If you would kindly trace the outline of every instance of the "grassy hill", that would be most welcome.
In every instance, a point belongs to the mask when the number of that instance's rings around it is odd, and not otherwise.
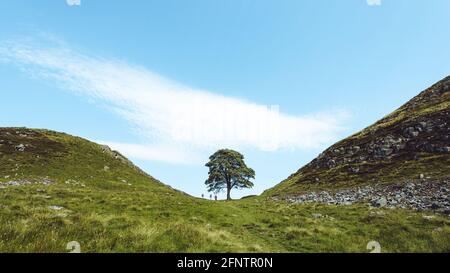
[[[417,180],[423,177],[438,180],[448,179],[450,175],[450,77],[447,77],[424,91],[394,112],[371,126],[335,144],[326,150],[318,157],[275,187],[267,191],[265,195],[280,196],[293,195],[313,190],[346,188],[370,184],[387,184]]]
[[[164,185],[142,171],[118,153],[108,148],[77,137],[45,130],[34,130],[23,128],[0,128],[0,252],[67,252],[67,243],[74,241],[81,243],[81,252],[368,252],[366,246],[369,241],[376,240],[381,243],[383,251],[395,252],[414,251],[450,251],[450,218],[444,215],[403,210],[371,209],[363,205],[341,207],[315,204],[303,205],[278,202],[262,197],[255,197],[228,202],[197,199]]]

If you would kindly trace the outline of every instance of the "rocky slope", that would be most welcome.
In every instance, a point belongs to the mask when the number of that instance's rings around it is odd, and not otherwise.
[[[331,194],[341,190],[359,187],[360,189],[370,185],[380,187],[385,191],[389,189],[388,185],[410,183],[419,184],[428,181],[439,181],[448,189],[448,178],[450,174],[450,77],[447,77],[424,91],[394,112],[364,130],[337,143],[326,150],[315,159],[274,188],[267,191],[266,195],[294,198],[296,200],[308,199],[304,194],[325,190]],[[440,206],[450,206],[450,200],[446,199]],[[359,197],[353,196],[346,196],[352,200]],[[375,198],[381,194],[375,194],[368,199]],[[422,206],[428,207],[432,205],[428,203]],[[399,200],[393,201],[399,203]]]
[[[421,211],[434,211],[446,214],[450,216],[450,180],[425,180],[405,183],[397,183],[386,185],[369,185],[338,190],[333,192],[327,191],[311,192],[304,194],[292,196],[287,199],[290,203],[322,203],[330,205],[352,205],[356,203],[365,203],[373,207],[380,207],[411,209]]]

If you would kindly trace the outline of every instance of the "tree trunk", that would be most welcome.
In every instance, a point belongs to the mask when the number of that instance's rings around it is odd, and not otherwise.
[[[230,196],[231,188],[231,182],[228,181],[227,184],[227,200],[231,200],[231,194]]]
[[[231,190],[228,186],[227,191],[227,200],[231,200],[230,190],[231,192]]]

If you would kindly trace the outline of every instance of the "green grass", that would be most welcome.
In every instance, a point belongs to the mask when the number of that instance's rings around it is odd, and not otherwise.
[[[50,185],[34,184],[19,186],[10,186],[0,189],[0,252],[67,252],[66,245],[73,240],[80,243],[82,252],[369,252],[366,248],[367,243],[374,240],[380,242],[383,252],[450,252],[450,216],[436,215],[431,219],[423,218],[426,214],[406,210],[372,209],[362,205],[347,206],[297,205],[274,201],[263,196],[231,201],[212,201],[194,198],[168,187],[140,171],[128,162],[115,158],[114,153],[106,152],[97,144],[63,134],[43,130],[33,131],[25,129],[0,129],[0,139],[6,139],[12,143],[0,146],[0,186],[7,181],[23,179],[38,182],[45,177],[55,182]],[[20,142],[26,142],[31,146],[23,152],[15,152],[11,147]],[[15,131],[28,132],[33,136],[21,137]],[[61,206],[62,210],[53,210],[50,206]],[[322,214],[321,219],[312,216],[318,213]]]
[[[370,209],[364,206],[293,205],[266,200],[259,197],[229,202],[218,202],[179,197],[174,195],[160,196],[135,187],[98,190],[71,188],[58,184],[44,188],[35,186],[11,188],[1,191],[2,207],[0,215],[0,252],[65,252],[67,242],[79,241],[83,252],[366,252],[367,242],[374,240],[380,242],[384,252],[450,252],[450,217],[435,214],[433,219],[423,218],[425,214],[402,210],[390,210]],[[63,210],[54,211],[48,208],[55,205],[62,206]],[[324,217],[314,218],[313,213],[320,213]]]

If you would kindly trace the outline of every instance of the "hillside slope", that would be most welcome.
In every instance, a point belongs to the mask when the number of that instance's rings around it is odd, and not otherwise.
[[[406,210],[369,209],[361,204],[342,207],[313,204],[293,204],[275,201],[269,198],[257,197],[227,202],[198,199],[170,188],[144,173],[119,154],[105,147],[77,137],[45,130],[34,130],[23,128],[0,128],[0,252],[69,252],[68,243],[74,241],[79,243],[81,252],[367,252],[367,243],[374,240],[379,241],[384,252],[450,252],[450,217]]]
[[[218,229],[215,216],[223,217],[229,213],[242,214],[239,209],[212,205],[205,200],[197,199],[163,184],[141,170],[119,153],[103,146],[78,137],[47,130],[20,128],[0,128],[0,252],[65,252],[67,242],[78,241],[82,246],[83,251],[98,252],[159,252],[232,250],[237,251],[256,251],[260,248],[266,250],[272,249],[271,244],[263,248],[256,245],[259,240],[247,232],[241,240],[228,232]]]
[[[165,193],[182,194],[158,181],[141,170],[117,151],[113,151],[107,146],[103,146],[78,137],[74,137],[66,134],[47,130],[36,130],[24,128],[0,128],[0,157],[1,161],[0,168],[0,180],[9,181],[9,185],[28,183],[40,183],[44,181],[51,183],[61,182],[68,184],[80,184],[84,187],[89,186],[99,188],[122,188],[131,185],[131,180],[137,186],[144,186],[150,188],[156,193]]]
[[[427,89],[394,112],[371,126],[335,144],[326,150],[315,159],[275,187],[269,190],[264,194],[279,196],[293,195],[313,190],[346,188],[370,184],[388,184],[423,179],[446,180],[450,175],[450,76],[446,78]]]

